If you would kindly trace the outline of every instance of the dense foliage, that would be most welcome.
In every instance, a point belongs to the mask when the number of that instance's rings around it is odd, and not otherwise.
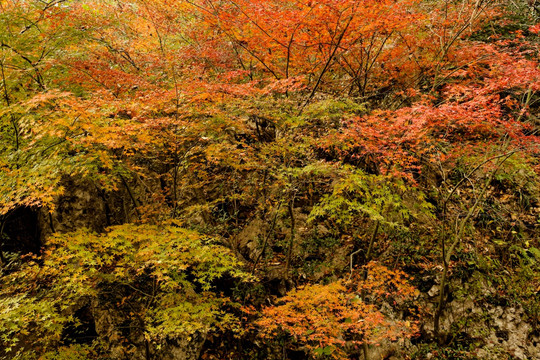
[[[368,358],[376,349],[398,343],[402,351],[393,350],[393,355],[408,358],[533,358],[540,331],[540,197],[539,131],[540,123],[539,12],[537,1],[447,0],[0,0],[0,359],[201,359]],[[485,328],[467,331],[475,323],[488,324],[497,307],[519,309],[528,331],[518,353],[502,344],[490,345]],[[480,312],[450,316],[463,303],[473,303]]]

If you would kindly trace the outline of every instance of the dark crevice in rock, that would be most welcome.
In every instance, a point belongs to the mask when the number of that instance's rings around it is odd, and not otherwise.
[[[86,305],[74,312],[73,317],[75,320],[67,325],[64,330],[63,337],[66,344],[91,344],[98,336],[96,329],[95,321],[90,306]]]
[[[3,231],[0,235],[1,247],[2,251],[23,254],[39,254],[42,245],[41,238],[41,228],[39,220],[39,214],[37,210],[27,207],[22,207],[14,210],[5,217],[3,225]]]

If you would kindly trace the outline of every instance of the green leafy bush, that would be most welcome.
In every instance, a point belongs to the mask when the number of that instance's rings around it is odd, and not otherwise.
[[[174,226],[128,225],[111,227],[106,234],[98,234],[85,230],[67,234],[59,234],[52,237],[43,256],[27,263],[18,271],[6,276],[0,289],[0,341],[5,348],[0,358],[18,358],[26,346],[41,350],[56,349],[69,339],[65,328],[70,324],[77,324],[78,320],[72,314],[83,306],[90,306],[94,312],[113,308],[123,323],[112,322],[114,329],[109,329],[109,336],[112,332],[120,339],[137,337],[157,346],[169,340],[205,333],[216,327],[233,326],[236,318],[223,310],[223,305],[231,303],[228,298],[214,291],[217,280],[230,277],[245,281],[250,277],[240,270],[240,264],[230,251],[216,244],[211,238]]]

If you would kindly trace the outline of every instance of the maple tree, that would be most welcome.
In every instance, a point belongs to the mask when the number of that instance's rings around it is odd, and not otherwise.
[[[433,324],[432,334],[444,346],[455,340],[441,322],[455,280],[468,255],[480,264],[488,257],[502,257],[518,284],[526,277],[534,294],[537,240],[538,176],[538,109],[540,84],[538,24],[526,1],[504,2],[492,0],[294,0],[154,0],[0,0],[0,301],[1,311],[0,343],[13,358],[96,358],[116,348],[124,354],[141,354],[145,344],[156,357],[168,341],[200,333],[246,340],[252,333],[238,331],[238,295],[257,310],[249,314],[267,340],[279,333],[291,350],[303,350],[312,355],[348,358],[351,344],[361,346],[364,358],[378,340],[410,337],[417,329],[381,312],[382,302],[414,297],[399,268],[432,274],[442,289],[425,317]],[[117,306],[132,333],[112,335],[90,344],[71,343],[66,331],[80,320],[81,301]],[[86,224],[106,233],[54,231],[69,219],[64,206],[77,191],[103,202],[108,224]],[[23,208],[48,222],[41,253],[26,257],[17,254],[13,225]],[[252,338],[243,354],[254,359],[267,351]],[[505,289],[533,312],[539,307],[514,291]],[[263,306],[276,294],[284,295],[275,306]],[[239,285],[215,284],[229,276]],[[494,266],[484,272],[504,279]],[[505,243],[505,256],[491,250]]]
[[[240,263],[225,249],[215,244],[213,240],[192,232],[179,228],[173,224],[168,227],[125,225],[109,229],[106,234],[100,235],[83,230],[73,234],[57,235],[50,240],[48,249],[43,256],[25,264],[17,272],[5,276],[0,306],[2,310],[1,323],[2,340],[6,345],[4,351],[8,356],[32,358],[32,354],[17,348],[24,335],[37,330],[32,345],[38,357],[54,350],[66,342],[66,328],[78,320],[66,314],[67,310],[88,306],[106,313],[113,306],[118,320],[110,320],[112,328],[108,330],[108,349],[98,348],[94,350],[129,354],[135,351],[138,342],[146,343],[147,351],[155,351],[156,347],[165,346],[168,339],[205,333],[215,326],[232,326],[235,320],[232,314],[225,313],[221,308],[229,300],[212,292],[216,281],[228,276],[249,281],[249,276],[239,269]]]
[[[375,263],[369,263],[366,268],[370,275],[363,281],[355,277],[352,284],[341,281],[325,285],[311,285],[293,291],[279,300],[281,305],[264,308],[262,317],[257,323],[262,329],[263,336],[272,339],[280,332],[285,332],[292,337],[292,342],[307,346],[312,355],[329,355],[337,359],[348,359],[346,348],[357,348],[363,344],[374,344],[386,338],[394,339],[413,336],[418,329],[412,320],[394,321],[378,309],[381,300],[387,299],[391,294],[402,302],[409,300],[417,291],[406,282],[402,273],[392,271]]]

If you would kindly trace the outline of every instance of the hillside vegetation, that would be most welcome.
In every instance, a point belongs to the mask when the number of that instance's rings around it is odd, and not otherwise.
[[[53,360],[366,359],[540,359],[540,3],[531,0],[0,0],[0,360]]]

